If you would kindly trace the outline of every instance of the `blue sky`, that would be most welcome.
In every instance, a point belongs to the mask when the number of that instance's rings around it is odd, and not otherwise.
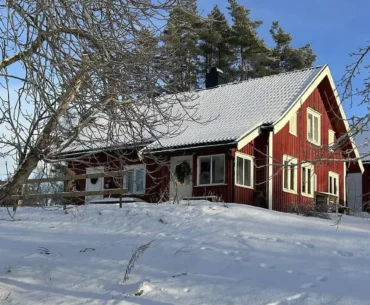
[[[328,64],[335,80],[338,83],[345,71],[345,66],[354,60],[350,58],[349,54],[366,45],[370,40],[370,20],[369,16],[370,8],[370,1],[366,0],[349,1],[345,0],[270,0],[239,0],[239,3],[250,9],[252,19],[265,21],[259,31],[262,38],[269,44],[271,40],[268,32],[273,20],[278,20],[283,29],[293,35],[293,46],[298,47],[310,43],[314,51],[317,56],[316,65]],[[227,0],[198,0],[198,5],[199,11],[207,14],[212,8],[217,3],[221,9],[226,12]],[[348,117],[361,111],[365,108],[350,107],[348,102],[344,102],[345,111]],[[359,78],[357,84],[362,84]]]

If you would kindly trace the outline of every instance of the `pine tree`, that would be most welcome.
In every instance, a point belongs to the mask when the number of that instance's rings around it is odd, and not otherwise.
[[[228,0],[229,4],[228,8],[233,21],[232,28],[231,42],[236,56],[235,65],[236,69],[234,79],[239,80],[244,80],[250,78],[261,76],[265,73],[262,68],[261,63],[265,62],[265,58],[268,52],[268,50],[263,40],[258,37],[257,29],[263,22],[259,20],[252,20],[250,17],[250,10],[241,5],[235,0]]]
[[[300,48],[295,48],[290,45],[292,40],[292,36],[281,28],[278,21],[274,21],[270,30],[270,33],[275,43],[275,47],[271,49],[270,73],[275,74],[283,72],[306,68],[312,66],[312,65],[316,58],[316,55],[314,54],[310,44],[308,44]]]
[[[198,56],[199,52],[197,44],[198,38],[199,16],[197,12],[196,0],[183,1],[183,5],[175,8],[171,11],[162,39],[163,45],[162,49],[168,58],[172,60],[170,68],[167,75],[168,79],[166,89],[169,92],[187,91],[198,88],[197,72]],[[175,82],[176,87],[172,86]]]
[[[201,56],[201,60],[199,64],[199,79],[203,80],[207,72],[214,66],[220,68],[224,73],[225,80],[228,81],[233,77],[233,63],[235,59],[234,51],[230,43],[231,29],[224,14],[220,10],[217,4],[208,15],[208,17],[202,24],[202,26],[199,32],[199,37],[200,41],[199,46]]]

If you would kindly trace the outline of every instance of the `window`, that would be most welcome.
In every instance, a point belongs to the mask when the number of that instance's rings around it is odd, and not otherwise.
[[[293,193],[297,193],[297,159],[286,155],[284,155],[283,158],[283,190],[287,192]]]
[[[308,108],[307,111],[307,140],[312,143],[318,145],[322,144],[321,143],[321,117],[320,113],[317,112],[310,108]]]
[[[309,163],[303,163],[301,167],[301,188],[302,194],[309,197],[313,197],[314,192],[315,188],[315,177],[314,168],[313,164]]]
[[[330,194],[338,196],[339,190],[339,174],[333,172],[329,172],[328,190],[328,191]]]
[[[198,158],[198,185],[224,184],[224,180],[225,156],[223,155],[214,155],[210,156],[202,156]]]
[[[248,155],[240,154],[242,153],[237,153],[236,156],[235,172],[236,176],[235,181],[236,185],[244,187],[253,188],[253,170],[254,166],[253,157]]]
[[[289,130],[290,134],[295,135],[296,137],[297,133],[297,113],[294,113],[289,122]]]
[[[140,165],[125,166],[126,173],[126,177],[125,175],[127,191],[129,193],[137,194],[140,193],[145,193],[145,165],[140,164]]]
[[[335,142],[335,132],[333,130],[329,130],[328,133],[328,145],[330,150],[333,151],[331,148]]]

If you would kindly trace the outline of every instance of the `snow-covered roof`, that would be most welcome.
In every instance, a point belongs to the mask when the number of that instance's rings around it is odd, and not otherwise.
[[[264,123],[273,123],[279,119],[321,72],[326,66],[320,66],[311,68],[234,83],[222,85],[217,87],[198,91],[196,100],[198,104],[197,114],[203,121],[210,121],[205,124],[200,124],[194,121],[184,122],[182,133],[175,137],[167,138],[163,138],[149,145],[147,149],[166,148],[172,148],[182,146],[196,145],[229,141],[235,141],[247,132]]]
[[[97,151],[104,148],[110,148],[118,146],[124,147],[140,143],[144,144],[151,143],[145,148],[149,150],[164,149],[172,149],[177,147],[205,145],[216,143],[233,142],[265,123],[273,123],[282,118],[287,111],[299,98],[326,66],[320,66],[233,83],[226,84],[215,87],[182,94],[178,96],[169,96],[163,99],[177,99],[188,100],[186,105],[191,105],[192,110],[187,110],[192,118],[182,122],[181,126],[165,124],[156,128],[155,132],[146,130],[138,130],[135,134],[125,135],[126,126],[116,127],[108,132],[109,118],[99,118],[99,124],[95,124],[93,130],[87,129],[82,132],[80,139],[65,149],[64,153],[83,151]],[[179,103],[173,103],[171,107],[171,113],[175,114],[184,110]],[[149,110],[138,107],[136,110],[146,116]],[[174,133],[171,129],[179,129]],[[97,139],[91,142],[92,137]]]

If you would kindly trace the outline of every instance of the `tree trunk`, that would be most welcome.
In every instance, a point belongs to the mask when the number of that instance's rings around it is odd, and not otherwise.
[[[52,134],[55,131],[60,118],[66,111],[70,103],[73,101],[81,87],[87,75],[87,69],[82,68],[76,76],[68,90],[60,97],[59,105],[55,112],[55,114],[51,116],[49,120],[38,137],[34,148],[26,156],[15,172],[15,173],[11,180],[0,188],[0,203],[4,202],[10,196],[16,194],[23,184],[25,184],[32,171],[37,167],[39,161],[43,158],[41,154],[45,154],[53,143]]]

